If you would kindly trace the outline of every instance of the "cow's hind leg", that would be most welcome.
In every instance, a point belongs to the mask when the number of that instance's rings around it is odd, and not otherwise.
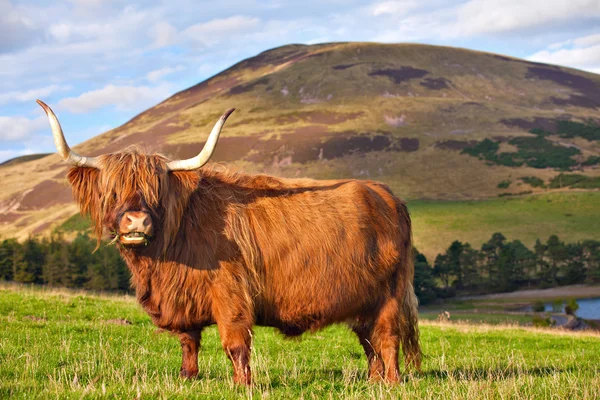
[[[251,325],[233,323],[233,324],[222,323],[218,325],[220,335],[223,347],[228,357],[232,363],[234,371],[233,380],[237,384],[251,385],[250,355],[251,349]]]
[[[184,378],[195,378],[198,374],[198,354],[200,342],[200,331],[194,331],[190,332],[179,333],[179,337],[182,350],[182,363],[180,371],[180,376]]]
[[[398,382],[400,376],[398,363],[398,359],[400,340],[399,309],[397,300],[393,298],[386,301],[378,311],[372,321],[367,323],[363,322],[353,325],[353,329],[357,334],[367,357],[369,365],[369,376],[370,380],[384,380],[388,382]]]
[[[381,355],[383,361],[385,373],[384,374],[385,380],[389,382],[398,382],[400,377],[398,362],[400,339],[399,312],[399,308],[397,299],[393,298],[385,302],[376,318],[371,337]]]
[[[375,349],[371,341],[371,336],[373,328],[372,322],[369,323],[361,322],[352,327],[353,331],[356,333],[363,348],[368,362],[368,368],[369,380],[376,381],[383,379],[384,375],[384,365],[380,355]]]

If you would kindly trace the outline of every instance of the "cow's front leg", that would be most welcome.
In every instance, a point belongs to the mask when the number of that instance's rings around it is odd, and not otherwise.
[[[251,381],[250,358],[252,335],[251,331],[252,325],[248,324],[233,323],[221,322],[218,326],[222,344],[225,351],[232,363],[234,372],[233,377],[235,384],[251,385]]]
[[[182,351],[182,365],[180,371],[180,376],[184,378],[195,378],[198,374],[198,354],[200,342],[200,331],[194,331],[181,333],[179,335]]]

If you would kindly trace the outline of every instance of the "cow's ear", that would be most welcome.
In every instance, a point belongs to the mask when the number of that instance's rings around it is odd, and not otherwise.
[[[102,229],[102,208],[100,202],[101,192],[99,187],[100,175],[100,170],[96,168],[82,167],[72,167],[69,171],[67,176],[72,188],[73,197],[78,204],[82,215],[88,214],[91,218],[95,228],[96,233],[101,237]]]

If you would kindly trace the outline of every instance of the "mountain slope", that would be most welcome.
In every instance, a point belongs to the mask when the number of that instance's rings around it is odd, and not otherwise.
[[[98,136],[75,148],[86,156],[114,152],[133,144],[177,158],[190,157],[198,152],[217,118],[229,107],[237,108],[225,127],[213,160],[230,162],[248,172],[265,172],[285,176],[310,176],[318,178],[357,177],[386,181],[399,196],[410,199],[458,200],[491,198],[499,195],[549,190],[532,183],[536,177],[547,185],[560,173],[554,168],[548,168],[544,162],[565,161],[580,174],[589,177],[600,177],[595,159],[600,153],[595,127],[600,121],[600,76],[576,70],[462,49],[412,44],[334,43],[311,46],[291,45],[267,51],[237,64],[210,79],[177,94],[137,116],[122,126]],[[64,181],[66,167],[55,154],[38,160],[0,168],[3,189],[0,195],[0,233],[10,237],[43,232],[77,212]],[[561,132],[564,121],[577,122],[575,135]],[[542,133],[536,137],[527,131],[537,127]]]

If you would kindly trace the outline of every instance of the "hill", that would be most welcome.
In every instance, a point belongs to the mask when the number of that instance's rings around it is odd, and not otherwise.
[[[202,349],[199,359],[200,379],[185,382],[178,377],[181,353],[177,339],[156,329],[131,296],[97,296],[75,292],[0,286],[0,324],[3,333],[0,339],[0,396],[4,398],[72,397],[171,398],[209,397],[214,398],[264,397],[281,398],[508,398],[598,398],[600,394],[600,378],[596,370],[600,359],[600,337],[596,334],[574,333],[509,326],[421,323],[422,348],[425,354],[422,376],[405,377],[405,382],[395,386],[368,383],[366,379],[366,359],[356,337],[350,330],[337,326],[312,334],[304,334],[301,340],[285,340],[272,329],[256,328],[253,337],[252,362],[254,387],[249,390],[232,386],[230,363],[222,350],[216,327],[210,327],[203,332]]]
[[[43,158],[51,154],[52,153],[41,153],[37,154],[33,154],[16,157],[5,161],[1,163],[0,162],[0,167],[2,167],[20,164],[26,162],[38,159]]]
[[[292,45],[270,50],[243,61],[209,79],[179,93],[144,112],[122,126],[98,136],[76,147],[77,151],[90,156],[117,151],[133,143],[178,159],[197,154],[215,121],[227,107],[238,108],[225,127],[213,160],[231,163],[245,171],[320,178],[356,177],[386,181],[400,197],[412,200],[478,200],[576,187],[593,188],[600,186],[600,144],[600,76],[576,70],[462,49],[412,44],[332,43],[308,46]],[[0,168],[3,189],[0,195],[0,233],[4,236],[24,236],[46,232],[77,212],[64,181],[67,168],[55,154],[41,159]],[[550,232],[539,229],[540,236]]]

